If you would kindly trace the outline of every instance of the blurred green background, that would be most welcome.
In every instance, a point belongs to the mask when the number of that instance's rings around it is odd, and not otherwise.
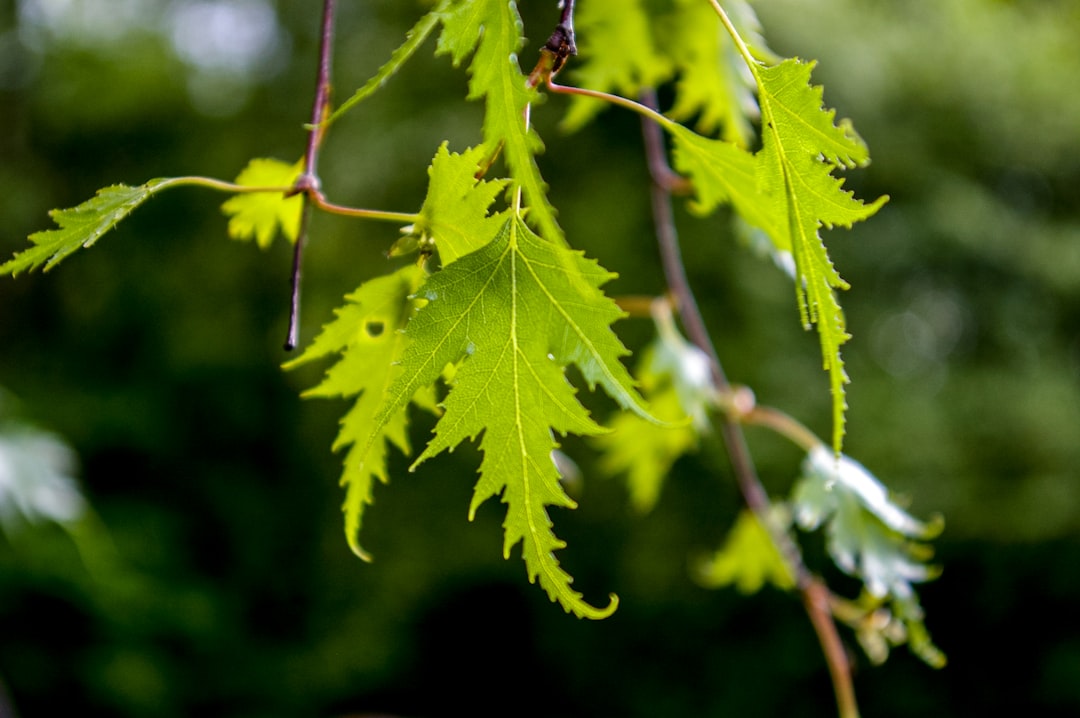
[[[828,676],[799,601],[769,589],[754,597],[703,589],[689,578],[690,561],[718,546],[740,505],[721,449],[709,446],[678,463],[653,514],[634,517],[621,484],[598,477],[587,445],[565,442],[585,474],[579,509],[553,517],[569,545],[560,558],[594,602],[614,590],[623,600],[617,615],[597,625],[568,617],[526,580],[520,559],[501,560],[501,506],[490,501],[471,525],[465,520],[477,455],[467,446],[410,474],[396,455],[394,484],[379,488],[363,534],[376,562],[357,562],[341,537],[339,459],[328,450],[345,405],[297,398],[319,375],[318,367],[283,375],[289,249],[280,242],[266,252],[226,239],[219,194],[181,188],[156,198],[95,247],[50,272],[0,282],[0,431],[32,422],[65,438],[78,457],[80,483],[96,518],[66,531],[47,521],[6,523],[0,531],[0,691],[22,716],[334,716],[382,712],[402,716],[829,716],[835,713]],[[847,179],[861,197],[892,196],[878,216],[851,232],[829,232],[826,243],[852,289],[843,296],[851,331],[848,451],[909,500],[914,514],[947,517],[937,553],[945,574],[921,590],[929,628],[951,664],[933,672],[901,649],[877,669],[858,655],[855,684],[865,716],[1079,715],[1080,636],[1072,616],[1080,598],[1080,178],[1080,5],[1072,0],[896,0],[888,2],[760,0],[755,4],[774,51],[816,60],[827,103],[855,122],[875,161]],[[251,156],[300,157],[313,86],[318,9],[309,0],[0,0],[0,254],[8,256],[48,223],[47,210],[76,205],[107,184],[186,174],[233,178]],[[678,219],[691,275],[730,376],[827,436],[830,406],[815,337],[800,330],[789,280],[733,239],[726,216],[695,221],[680,206]],[[465,79],[428,46],[396,80],[334,127],[321,165],[324,187],[332,201],[413,212],[423,198],[427,163],[443,138],[457,151],[478,141],[479,108],[463,102]],[[540,163],[572,243],[620,274],[611,294],[661,292],[637,118],[611,110],[574,136],[558,132],[564,99],[552,98],[534,114],[548,148]],[[306,264],[302,338],[310,339],[348,290],[385,269],[395,227],[316,216]],[[341,2],[335,84],[343,98],[383,62],[424,7],[422,2]],[[770,491],[785,494],[800,462],[797,452],[767,433],[750,431],[751,446]],[[531,42],[522,59],[529,66],[553,21],[555,1],[520,2]],[[619,324],[627,344],[639,349],[651,334],[646,321]],[[854,588],[828,568],[813,537],[808,554],[838,589]]]

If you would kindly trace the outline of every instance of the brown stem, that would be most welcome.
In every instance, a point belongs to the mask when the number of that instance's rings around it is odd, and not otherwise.
[[[289,352],[299,344],[299,316],[303,250],[306,243],[311,207],[310,194],[319,192],[320,184],[317,169],[318,157],[324,131],[322,122],[329,108],[331,64],[335,6],[335,0],[324,0],[315,95],[305,158],[304,172],[297,180],[293,191],[304,193],[304,207],[301,224],[294,249],[291,278],[290,312],[288,330],[284,348]]]
[[[785,531],[773,529],[769,519],[771,504],[766,491],[757,474],[738,417],[725,412],[720,419],[721,436],[726,446],[739,489],[747,506],[770,531],[772,539],[791,569],[808,615],[818,637],[832,680],[841,718],[857,718],[858,714],[851,678],[850,666],[830,611],[827,587],[807,569],[798,546]],[[656,233],[666,280],[689,339],[709,356],[713,381],[719,393],[730,395],[732,391],[687,278],[674,221],[670,190],[665,181],[673,173],[667,162],[661,129],[652,119],[642,116],[642,126],[647,160],[652,177],[651,198]],[[655,112],[659,108],[654,90],[646,89],[641,94],[641,103]]]

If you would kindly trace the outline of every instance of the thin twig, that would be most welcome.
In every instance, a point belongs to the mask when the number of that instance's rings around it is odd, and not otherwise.
[[[299,343],[299,316],[303,250],[306,242],[311,210],[310,194],[319,190],[320,184],[317,169],[318,156],[324,131],[322,121],[329,107],[330,97],[330,83],[334,22],[335,0],[324,0],[315,95],[305,158],[304,172],[293,187],[295,192],[304,194],[304,206],[300,228],[294,249],[291,279],[290,313],[287,337],[284,346],[287,351],[294,349]]]
[[[786,532],[772,529],[773,522],[769,520],[771,502],[757,474],[738,417],[726,412],[720,419],[721,436],[727,448],[737,484],[747,506],[770,531],[771,537],[791,569],[808,615],[818,637],[832,680],[841,718],[857,718],[858,712],[852,683],[850,665],[831,614],[828,588],[807,569],[798,547]],[[690,340],[709,356],[714,384],[721,394],[731,394],[732,388],[727,378],[687,278],[674,221],[668,178],[672,172],[667,162],[662,133],[654,118],[643,114],[642,125],[647,160],[652,177],[651,196],[655,227],[666,281]],[[647,89],[641,95],[642,104],[658,115],[658,102],[654,91]]]

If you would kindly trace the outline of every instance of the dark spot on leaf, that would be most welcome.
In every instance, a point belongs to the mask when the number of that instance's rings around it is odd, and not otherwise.
[[[376,338],[383,334],[385,327],[384,323],[381,321],[370,321],[365,324],[365,329],[368,335],[373,338]]]

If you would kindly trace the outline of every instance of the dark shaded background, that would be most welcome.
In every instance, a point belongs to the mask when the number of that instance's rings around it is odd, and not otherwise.
[[[655,513],[635,518],[619,483],[597,479],[587,446],[566,442],[587,476],[579,510],[554,517],[570,546],[560,557],[593,601],[617,591],[623,605],[599,625],[569,618],[526,581],[520,559],[501,560],[501,508],[491,501],[472,525],[465,521],[476,456],[468,446],[409,475],[396,455],[394,485],[378,489],[363,538],[378,560],[366,566],[351,556],[341,534],[338,458],[328,451],[344,404],[299,400],[319,370],[282,374],[289,250],[280,242],[266,253],[226,239],[219,195],[183,188],[156,198],[95,247],[49,273],[0,282],[0,384],[19,398],[24,416],[65,436],[81,457],[84,489],[103,526],[77,550],[69,534],[45,525],[0,541],[0,677],[20,715],[188,716],[489,715],[556,716],[830,716],[836,709],[816,640],[797,601],[769,589],[754,597],[700,588],[689,579],[688,562],[717,545],[740,506],[720,448],[679,461]],[[854,339],[845,350],[851,376],[848,451],[911,501],[915,515],[945,514],[948,526],[938,545],[944,576],[921,591],[930,629],[951,665],[934,672],[900,649],[879,669],[859,658],[856,685],[865,716],[1080,715],[1080,633],[1074,627],[1080,556],[1080,91],[1080,5],[1066,0],[759,1],[756,5],[776,52],[821,60],[814,77],[869,143],[875,163],[847,181],[863,197],[892,196],[878,216],[854,231],[829,233],[830,251],[852,288],[843,298]],[[313,84],[317,3],[298,0],[0,0],[0,253],[7,256],[48,223],[48,209],[76,205],[104,185],[187,173],[232,178],[251,156],[299,157]],[[789,280],[733,240],[725,217],[693,221],[679,208],[688,265],[730,376],[827,435],[830,407],[815,338],[799,329]],[[428,161],[443,138],[458,150],[478,141],[478,107],[463,104],[464,78],[427,48],[382,93],[343,120],[329,138],[321,174],[332,200],[412,212],[423,197]],[[540,163],[571,241],[620,275],[611,294],[660,292],[636,118],[610,110],[591,128],[567,137],[554,126],[566,103],[555,97],[534,114],[549,148]],[[309,339],[348,290],[384,269],[396,228],[317,216],[307,257],[303,335]],[[417,2],[342,2],[335,73],[342,97],[375,71],[422,9]],[[799,462],[798,453],[770,435],[751,433],[752,447],[771,492],[785,494]],[[529,65],[555,14],[551,1],[522,3],[531,42],[522,57]],[[649,325],[628,320],[619,329],[632,347],[649,339]]]

